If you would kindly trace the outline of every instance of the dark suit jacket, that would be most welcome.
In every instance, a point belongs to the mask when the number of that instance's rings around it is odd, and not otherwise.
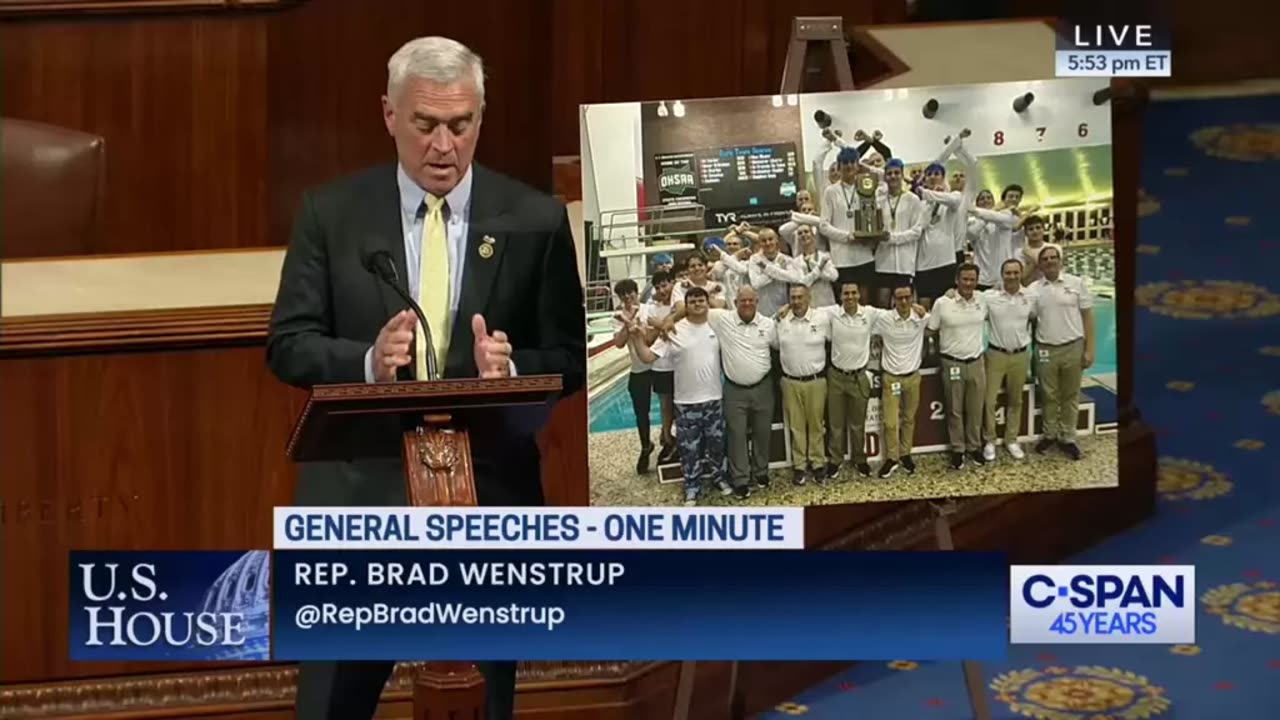
[[[303,389],[319,384],[364,382],[364,356],[388,318],[407,307],[394,292],[362,266],[362,258],[373,250],[387,250],[394,260],[399,279],[408,278],[395,165],[387,163],[306,192],[296,218],[269,327],[266,361],[281,381]],[[520,375],[561,374],[567,396],[584,385],[586,364],[585,309],[574,244],[565,208],[552,198],[514,180],[475,164],[462,289],[443,376],[476,377],[471,319],[476,312],[485,316],[489,331],[506,331],[513,348],[512,359]],[[550,408],[520,408],[484,416],[469,424],[480,504],[523,505],[543,503],[536,436]],[[307,505],[400,505],[406,502],[403,473],[398,449],[401,427],[383,420],[360,429],[381,449],[382,459],[351,458],[345,462],[301,463],[295,501]],[[477,250],[485,237],[493,238],[494,255],[484,259]],[[411,367],[400,376],[411,377]]]

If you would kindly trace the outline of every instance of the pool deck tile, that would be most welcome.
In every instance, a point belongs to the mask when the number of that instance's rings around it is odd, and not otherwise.
[[[788,470],[773,470],[771,485],[743,501],[722,496],[717,492],[704,493],[698,505],[715,506],[798,506],[874,502],[1115,487],[1118,482],[1118,436],[1112,434],[1079,437],[1084,459],[1072,462],[1057,451],[1041,456],[1034,453],[1029,442],[1023,444],[1028,457],[1018,462],[1000,450],[996,463],[954,471],[947,465],[945,452],[916,455],[917,472],[910,476],[900,471],[890,479],[860,478],[847,466],[840,477],[824,486],[814,484],[798,487],[792,484]],[[589,446],[592,506],[674,506],[683,504],[682,483],[660,484],[654,471],[638,477],[634,470],[640,443],[634,430],[591,434]]]

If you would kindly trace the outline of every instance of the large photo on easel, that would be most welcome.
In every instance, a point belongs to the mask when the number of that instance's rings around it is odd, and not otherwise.
[[[1010,83],[582,106],[581,176],[588,298],[591,499],[594,505],[818,505],[1110,487],[1117,485],[1115,302],[1113,244],[1110,106],[1100,81],[1070,79]]]

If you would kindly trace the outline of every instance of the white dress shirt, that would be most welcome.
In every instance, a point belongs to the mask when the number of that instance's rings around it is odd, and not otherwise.
[[[975,292],[968,300],[957,294],[953,297],[944,295],[936,300],[929,315],[928,328],[939,332],[939,350],[944,355],[956,360],[968,360],[976,358],[982,354],[984,329],[987,317],[987,305],[983,295]]]
[[[792,312],[777,322],[777,333],[782,369],[785,375],[796,377],[805,377],[818,374],[824,370],[826,362],[826,348],[828,326],[825,315],[810,307],[803,317],[798,317]]]
[[[1028,287],[1021,287],[1013,294],[1008,293],[1002,285],[982,292],[988,307],[989,340],[992,347],[1007,351],[1015,351],[1026,348],[1031,342],[1030,324],[1035,315],[1035,293]]]
[[[967,238],[974,251],[974,261],[979,270],[979,284],[986,286],[995,286],[1002,282],[1001,267],[1004,261],[1008,259],[1008,248],[998,225],[978,217],[969,217],[967,224]]]
[[[883,273],[910,275],[916,274],[917,247],[928,218],[923,202],[913,193],[905,189],[899,195],[893,196],[886,194],[877,199],[883,216],[885,228],[889,231],[888,237],[880,243],[875,252],[876,271]]]
[[[855,212],[859,204],[859,198],[854,186],[841,182],[829,186],[825,189],[822,196],[821,223],[819,227],[819,235],[828,242],[832,258],[837,268],[860,266],[874,261],[873,251],[869,245],[859,242],[851,235],[855,227],[855,218],[850,217],[850,213]]]
[[[1039,345],[1062,345],[1085,337],[1081,311],[1092,310],[1093,300],[1087,283],[1083,278],[1063,272],[1056,281],[1051,282],[1043,277],[1030,285],[1036,298],[1035,311],[1037,319],[1036,340]]]
[[[747,386],[755,385],[767,377],[771,369],[771,349],[778,346],[775,323],[772,319],[757,311],[751,321],[743,321],[736,310],[710,309],[708,321],[719,336],[721,357],[725,375],[735,384]]]
[[[719,336],[708,322],[694,324],[685,318],[675,324],[675,331],[666,338],[658,340],[650,349],[662,360],[670,360],[674,366],[674,403],[678,405],[690,405],[720,400],[723,394]]]
[[[749,284],[747,263],[726,252],[722,252],[718,260],[712,264],[710,273],[711,277],[721,284],[726,305],[731,307],[735,301],[738,289],[743,286]]]
[[[817,250],[813,255],[799,255],[791,258],[789,275],[792,283],[810,287],[810,301],[812,307],[826,307],[836,304],[832,284],[838,278],[838,269],[829,254]]]
[[[973,182],[967,182],[964,191],[958,192],[921,189],[921,196],[925,203],[925,211],[929,216],[920,246],[917,271],[923,271],[954,264],[956,260],[956,253],[963,249],[966,242],[968,208],[972,206],[977,190],[977,162],[962,145],[962,140],[958,135],[952,139],[936,162],[943,166],[954,152],[963,160],[967,177],[975,178]]]
[[[929,319],[929,314],[920,317],[912,310],[905,319],[894,309],[876,318],[872,331],[882,337],[881,369],[887,373],[901,376],[910,374],[920,369],[924,342],[924,335]]]
[[[771,317],[789,302],[788,295],[788,284],[791,280],[790,264],[792,258],[779,252],[771,261],[762,253],[755,253],[748,261],[748,275],[750,283],[758,292],[758,311]]]
[[[973,212],[976,217],[989,223],[993,226],[991,232],[991,249],[1000,258],[994,261],[997,265],[1010,258],[1021,258],[1021,254],[1014,247],[1014,227],[1019,219],[1011,210],[1007,209],[997,211],[983,208],[974,208]]]

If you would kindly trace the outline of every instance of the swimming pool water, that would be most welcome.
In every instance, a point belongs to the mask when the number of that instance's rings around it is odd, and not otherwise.
[[[618,381],[604,392],[589,400],[589,432],[603,432],[634,429],[635,421],[625,381]],[[1094,307],[1096,328],[1096,355],[1094,365],[1086,371],[1086,375],[1093,376],[1116,373],[1116,334],[1114,302],[1110,299],[1096,298]],[[652,397],[651,417],[656,425],[661,421],[657,396]]]

